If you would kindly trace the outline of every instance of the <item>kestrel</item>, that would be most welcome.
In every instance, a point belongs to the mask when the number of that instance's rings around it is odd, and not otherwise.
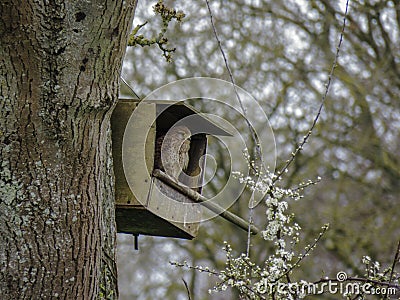
[[[165,135],[161,136],[157,139],[157,143],[156,147],[159,151],[161,148],[161,153],[159,154],[156,153],[156,162],[157,158],[161,158],[157,165],[177,181],[181,172],[186,170],[188,166],[189,160],[190,139],[191,133],[189,129],[185,126],[177,126],[171,128]]]

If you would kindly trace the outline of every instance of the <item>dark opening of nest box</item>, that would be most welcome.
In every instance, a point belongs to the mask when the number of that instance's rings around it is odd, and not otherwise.
[[[154,175],[156,169],[162,169],[158,164],[157,155],[160,151],[157,140],[167,133],[169,129],[177,124],[187,126],[193,134],[190,139],[189,160],[185,172],[187,176],[181,176],[179,181],[196,192],[201,193],[202,182],[205,168],[204,160],[200,159],[207,152],[207,134],[218,135],[229,135],[231,134],[201,114],[192,107],[182,102],[173,104],[169,101],[154,100],[141,103],[137,100],[120,99],[111,117],[112,137],[112,153],[114,162],[115,184],[115,198],[117,231],[121,233],[139,234],[190,239],[196,237],[201,217],[201,207],[190,198],[178,190],[172,185]],[[129,131],[132,140],[125,150],[123,162],[123,146],[124,133],[126,139],[128,121],[138,105],[140,105],[134,116],[136,125],[133,132]],[[128,178],[133,178],[136,183],[132,190]],[[150,124],[149,120],[156,120]]]

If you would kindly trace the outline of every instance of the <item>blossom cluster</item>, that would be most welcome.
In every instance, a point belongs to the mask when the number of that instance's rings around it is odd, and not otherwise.
[[[265,194],[264,201],[266,212],[266,226],[262,233],[263,238],[272,245],[273,251],[266,259],[262,267],[257,265],[251,261],[248,255],[243,253],[237,256],[233,255],[231,246],[226,242],[224,248],[226,252],[226,268],[219,275],[220,280],[212,291],[220,291],[230,287],[238,289],[241,294],[249,299],[292,299],[306,296],[304,293],[294,293],[286,289],[266,289],[266,282],[271,283],[271,287],[277,286],[281,283],[287,284],[289,276],[292,271],[299,263],[315,246],[319,238],[315,242],[312,246],[307,246],[303,253],[295,254],[295,246],[299,241],[301,227],[294,220],[294,215],[288,212],[289,204],[292,201],[296,201],[302,198],[301,191],[306,187],[317,182],[311,181],[300,184],[298,188],[294,189],[286,189],[278,186],[279,179],[277,175],[269,171],[269,169],[257,167],[253,162],[249,160],[249,156],[244,152],[249,162],[249,166],[253,172],[253,176],[246,175],[239,172],[232,173],[240,183],[246,184],[250,191]],[[326,231],[328,227],[323,227],[322,232]]]

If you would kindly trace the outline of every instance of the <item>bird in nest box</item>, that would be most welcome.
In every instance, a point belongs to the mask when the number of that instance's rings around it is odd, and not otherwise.
[[[159,169],[163,171],[177,181],[182,171],[186,171],[189,163],[189,159],[190,139],[191,133],[188,127],[180,125],[180,126],[172,127],[167,133],[162,135],[158,137],[156,141],[155,152],[155,163],[154,161],[155,168]]]

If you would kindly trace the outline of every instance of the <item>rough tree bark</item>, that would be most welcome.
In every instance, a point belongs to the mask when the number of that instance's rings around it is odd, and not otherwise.
[[[117,298],[115,251],[114,194],[110,136],[110,113],[117,99],[120,67],[135,7],[136,0],[116,1],[66,1],[60,0],[34,1],[2,0],[0,6],[0,244],[0,289],[2,299],[86,299]]]

